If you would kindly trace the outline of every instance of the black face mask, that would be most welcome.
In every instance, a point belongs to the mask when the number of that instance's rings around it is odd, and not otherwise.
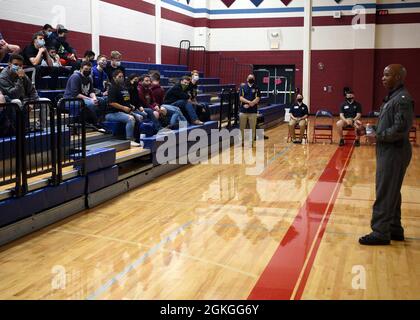
[[[82,73],[85,77],[89,77],[91,73],[90,71],[83,71],[83,73]]]
[[[303,99],[297,99],[297,102],[302,103],[303,101]]]
[[[255,83],[255,79],[248,79],[248,83],[252,85],[253,84]]]
[[[353,103],[354,99],[351,99],[347,98],[347,100],[350,104]]]

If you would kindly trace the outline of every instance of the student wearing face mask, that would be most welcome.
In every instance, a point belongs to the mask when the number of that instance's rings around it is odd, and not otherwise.
[[[191,81],[188,89],[190,97],[190,98],[189,102],[194,106],[195,110],[200,121],[201,121],[205,122],[210,120],[210,111],[207,105],[201,104],[197,101],[198,92],[199,80],[200,80],[199,71],[195,70],[194,69],[191,73]]]
[[[134,112],[136,108],[132,104],[129,91],[125,85],[124,75],[121,70],[116,70],[113,75],[113,76],[109,90],[109,108],[107,109],[106,120],[120,122],[125,123],[126,127],[126,139],[131,140],[131,146],[135,147],[140,145],[135,142],[135,134],[136,122],[142,122],[144,117],[138,114],[139,113]]]
[[[43,76],[49,76],[52,78],[51,85],[50,89],[55,90],[58,83],[58,78],[60,71],[58,68],[54,68],[54,61],[51,57],[45,45],[45,40],[43,32],[38,32],[33,35],[32,39],[32,43],[26,47],[23,51],[23,56],[25,60],[25,65],[35,68],[35,85],[38,86]]]
[[[180,109],[183,114],[188,120],[191,124],[198,125],[204,124],[199,119],[194,107],[190,101],[189,102],[190,97],[188,91],[189,86],[191,81],[190,77],[186,76],[183,76],[178,84],[174,85],[173,87],[169,89],[164,98],[164,105],[171,105],[176,107]]]
[[[241,85],[239,92],[239,98],[241,103],[239,112],[240,126],[243,142],[245,141],[244,131],[248,123],[249,127],[252,131],[252,146],[256,138],[257,113],[258,109],[258,105],[261,97],[261,93],[259,89],[255,83],[255,76],[251,73],[247,78],[247,83]]]
[[[71,66],[74,71],[78,66],[77,60],[76,53],[75,49],[71,47],[67,40],[67,35],[69,31],[62,25],[58,24],[56,28],[56,32],[53,32],[50,37],[53,38],[52,43],[55,48],[61,59],[62,66]]]
[[[307,124],[306,120],[308,117],[308,109],[307,105],[303,103],[303,97],[300,93],[296,97],[296,103],[291,107],[290,112],[289,133],[292,138],[292,143],[302,143],[303,136],[305,132]],[[299,139],[296,139],[295,134],[295,127],[298,123],[300,131],[300,135]]]
[[[18,99],[24,102],[28,100],[35,100],[39,99],[37,92],[30,79],[25,73],[23,69],[24,58],[19,55],[11,55],[9,59],[8,67],[4,69],[0,74],[0,89],[6,97],[10,100]]]
[[[82,62],[80,70],[72,74],[68,80],[66,88],[64,95],[64,98],[79,98],[84,100],[87,110],[87,122],[92,124],[94,129],[99,130],[97,131],[105,132],[105,130],[100,123],[100,119],[101,119],[105,111],[106,105],[106,101],[101,97],[97,97],[95,93],[93,82],[91,75],[92,63],[84,61]]]
[[[107,65],[107,57],[103,55],[99,55],[97,59],[97,64],[92,69],[92,75],[95,92],[98,96],[107,97],[108,93],[108,87],[109,79],[105,69]]]
[[[116,51],[112,51],[110,55],[110,59],[111,59],[108,63],[106,69],[105,69],[109,79],[113,79],[112,78],[113,73],[117,70],[121,70],[123,73],[124,77],[126,76],[126,72],[125,67],[124,67],[121,65],[122,55],[120,52]]]
[[[340,106],[340,119],[337,123],[337,131],[339,135],[340,140],[339,142],[339,146],[343,146],[345,143],[343,137],[343,128],[347,126],[354,127],[356,138],[354,144],[356,147],[360,147],[360,138],[358,134],[357,128],[357,124],[362,115],[362,107],[360,103],[355,100],[354,94],[352,90],[346,92],[346,100]]]
[[[32,82],[24,72],[23,67],[24,58],[19,55],[11,55],[9,59],[8,67],[3,69],[3,70],[0,74],[0,91],[3,96],[0,102],[12,102],[20,105],[30,100],[38,100],[39,97]],[[16,118],[16,110],[8,108],[5,114],[12,123],[7,124],[3,122],[0,125],[0,131],[7,132],[12,127],[16,128],[15,120]],[[46,121],[46,108],[41,108],[40,115],[41,124],[45,129]],[[13,130],[8,132],[12,133]]]
[[[44,37],[46,44],[46,46],[47,48],[54,47],[55,42],[54,44],[55,39],[53,35],[53,31],[54,31],[53,27],[49,24],[45,24],[42,29],[43,35],[44,33]]]

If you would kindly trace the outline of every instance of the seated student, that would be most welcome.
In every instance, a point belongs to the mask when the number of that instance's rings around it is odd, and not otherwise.
[[[50,76],[52,79],[52,89],[55,90],[58,83],[58,78],[60,70],[56,68],[53,68],[53,60],[50,55],[45,45],[44,35],[42,32],[38,32],[33,35],[32,39],[32,43],[26,47],[23,51],[23,56],[25,60],[25,65],[32,67],[35,67],[35,86],[39,85],[40,80],[45,76]],[[44,66],[41,62],[45,61]]]
[[[15,55],[19,53],[21,49],[20,48],[18,45],[13,45],[6,42],[6,41],[0,32],[0,62],[2,62],[6,55],[9,54]]]
[[[109,107],[106,116],[106,120],[113,121],[122,122],[126,124],[126,139],[131,140],[131,146],[139,146],[139,144],[135,142],[135,138],[134,134],[136,121],[140,122],[143,121],[143,117],[141,115],[134,113],[135,107],[131,103],[130,95],[127,89],[124,84],[124,73],[120,70],[116,70],[114,73],[109,90]]]
[[[296,99],[296,103],[292,106],[290,110],[289,133],[292,138],[292,143],[301,143],[306,129],[307,124],[306,120],[309,114],[307,105],[303,103],[303,95],[297,93]],[[298,123],[300,130],[300,134],[299,139],[296,139],[295,134],[295,127]]]
[[[97,65],[92,68],[92,75],[95,92],[98,96],[106,97],[108,95],[108,91],[109,79],[106,72],[105,71],[106,65],[107,67],[107,57],[103,55],[99,55],[97,59]]]
[[[71,66],[73,71],[78,67],[76,53],[75,49],[71,47],[67,40],[67,35],[69,31],[62,25],[58,24],[56,30],[51,36],[52,38],[51,42],[60,56],[62,65],[65,66]]]
[[[110,56],[111,60],[112,61],[108,61],[108,63],[106,69],[105,69],[109,79],[111,79],[113,74],[116,70],[121,70],[123,73],[125,78],[126,74],[126,72],[124,67],[121,65],[122,55],[120,52],[116,51],[112,51]]]
[[[136,107],[136,111],[133,111],[143,116],[143,118],[152,121],[154,128],[156,132],[162,129],[162,125],[156,117],[153,110],[148,108],[143,107],[139,97],[138,88],[140,80],[140,75],[136,74],[131,74],[126,81],[126,86],[130,94],[131,104]]]
[[[95,54],[93,51],[89,50],[88,50],[86,51],[85,52],[83,58],[79,59],[76,61],[75,70],[80,70],[81,64],[84,61],[91,62],[93,66],[95,59]]]
[[[189,101],[190,97],[188,93],[188,89],[190,82],[190,77],[185,76],[181,78],[179,83],[175,85],[170,89],[168,91],[165,96],[164,101],[164,105],[172,105],[178,107],[187,118],[188,116],[191,124],[198,125],[204,124],[198,118],[197,114],[193,106]]]
[[[199,118],[199,120],[204,121],[209,121],[210,119],[210,112],[206,106],[207,105],[201,104],[197,101],[198,91],[199,79],[200,81],[199,73],[196,69],[191,72],[191,82],[188,89],[190,97],[190,98],[189,102],[193,105]]]
[[[141,107],[150,109],[154,111],[154,114],[158,119],[166,116],[167,112],[166,109],[157,104],[154,100],[153,94],[151,90],[151,79],[149,75],[143,75],[139,78],[138,91],[138,95]]]
[[[356,125],[356,121],[360,119],[362,112],[362,108],[361,104],[354,99],[354,94],[351,90],[346,93],[346,101],[341,104],[340,109],[340,119],[337,123],[337,129],[340,139],[339,146],[344,146],[343,131],[343,127],[350,126],[354,127],[356,138],[354,144],[356,147],[360,147],[360,139]]]
[[[58,71],[58,76],[68,76],[71,74],[71,70],[66,68],[61,65],[61,60],[54,47],[50,47],[52,48],[48,48],[48,52],[53,62],[53,64],[52,68],[53,68]],[[48,67],[48,64],[46,60],[42,60],[41,66]]]
[[[55,39],[53,34],[54,32],[54,28],[49,24],[45,24],[42,28],[41,32],[43,32],[45,41],[46,43],[46,47],[49,48],[54,47],[55,43],[54,44]]]
[[[32,82],[26,74],[23,68],[24,57],[17,55],[11,55],[9,58],[9,62],[8,67],[4,69],[0,74],[0,90],[2,93],[5,100],[19,104],[23,104],[28,101],[38,100],[39,98],[38,94]],[[47,108],[45,107],[40,109],[40,128],[45,130],[47,115]],[[11,118],[15,118],[14,113]]]
[[[25,103],[28,100],[38,100],[39,98],[38,94],[36,90],[31,81],[26,74],[23,68],[24,58],[19,55],[11,55],[9,58],[9,62],[8,67],[3,69],[3,70],[0,74],[0,89],[5,97],[6,96],[11,100],[18,99]]]
[[[79,98],[84,100],[87,109],[86,118],[87,122],[91,123],[95,129],[101,132],[106,132],[100,123],[100,119],[102,115],[105,111],[106,105],[105,100],[101,97],[97,97],[95,93],[93,84],[93,80],[91,76],[92,63],[85,61],[81,63],[81,69],[72,74],[68,80],[66,88],[64,95],[64,98]]]
[[[165,90],[161,87],[160,82],[160,78],[161,80],[160,74],[157,72],[155,72],[150,75],[150,76],[152,83],[150,88],[152,92],[153,98],[156,103],[161,106],[164,102]]]

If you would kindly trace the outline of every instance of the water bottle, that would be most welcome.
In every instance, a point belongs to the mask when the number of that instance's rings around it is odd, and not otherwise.
[[[366,127],[366,135],[368,136],[372,136],[374,134],[374,130],[371,124],[368,123]]]

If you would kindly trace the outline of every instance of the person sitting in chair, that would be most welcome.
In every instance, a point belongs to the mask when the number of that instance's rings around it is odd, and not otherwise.
[[[296,103],[292,106],[290,110],[289,133],[293,143],[302,143],[307,124],[308,113],[308,109],[307,105],[303,103],[303,95],[299,93],[296,97]],[[296,139],[295,134],[295,127],[298,123],[300,130],[300,134],[299,139]]]
[[[362,111],[362,107],[359,102],[355,101],[354,94],[352,91],[347,91],[346,96],[346,101],[341,104],[340,109],[340,119],[337,123],[337,129],[340,139],[339,146],[344,146],[343,129],[345,127],[350,126],[355,128],[356,139],[354,143],[356,147],[360,146],[360,138],[357,130],[356,125],[361,117]]]

